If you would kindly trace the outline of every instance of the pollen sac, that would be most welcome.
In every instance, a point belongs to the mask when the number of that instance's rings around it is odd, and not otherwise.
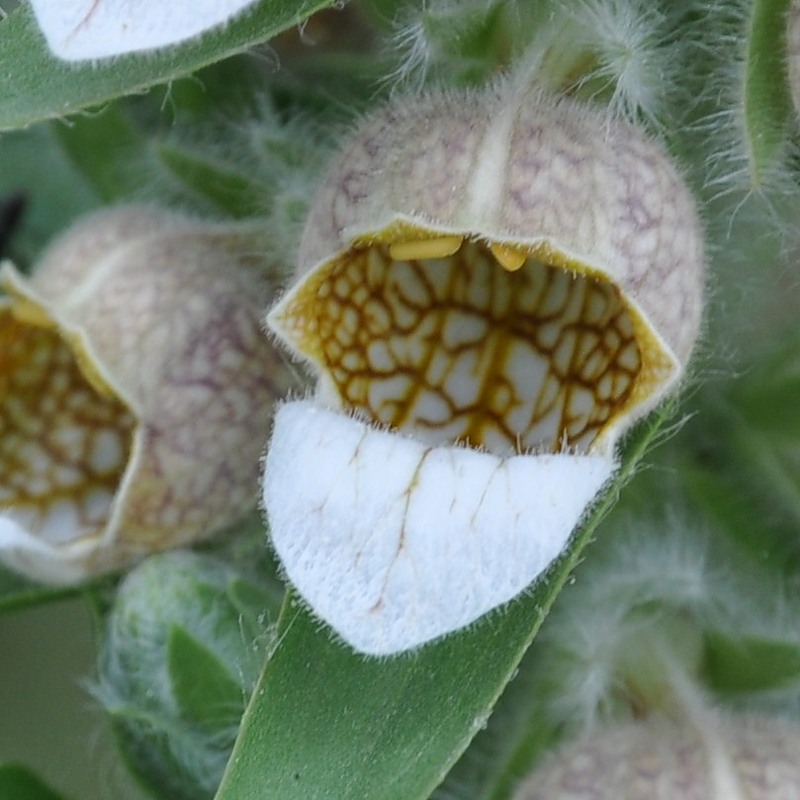
[[[289,386],[282,360],[260,332],[260,307],[267,302],[271,283],[266,265],[259,261],[252,231],[209,226],[151,208],[123,208],[90,216],[52,245],[29,280],[5,263],[0,276],[6,295],[0,297],[0,560],[37,580],[63,584],[117,569],[149,553],[206,537],[255,505],[259,454],[271,403]]]
[[[615,466],[615,444],[623,432],[678,384],[698,333],[701,318],[704,256],[701,230],[692,197],[665,152],[635,128],[575,102],[507,84],[477,95],[435,94],[395,103],[369,118],[333,164],[314,201],[300,249],[296,282],[268,316],[268,325],[294,354],[305,360],[318,380],[314,402],[341,417],[329,430],[359,429],[365,438],[330,483],[330,495],[351,491],[358,472],[374,476],[334,515],[312,487],[332,448],[283,450],[281,465],[266,462],[265,499],[273,542],[291,580],[316,611],[360,651],[380,653],[406,649],[461,627],[519,592],[550,564]],[[532,476],[499,493],[492,488],[497,473],[489,469],[480,480],[475,455],[491,459],[500,473],[515,459],[542,465],[557,454],[561,458],[556,485]],[[373,550],[387,553],[386,569],[404,574],[403,591],[358,604],[374,587],[363,568]],[[399,496],[381,488],[397,472],[393,448],[407,447],[407,439],[423,449],[405,484],[406,513],[395,514]],[[482,522],[479,535],[497,543],[493,558],[454,559],[483,516],[497,520],[497,530]],[[543,542],[541,559],[527,562],[525,579],[509,580],[521,541]],[[462,502],[462,491],[476,507],[443,538],[445,510]],[[296,414],[278,414],[273,443],[282,445],[285,425],[313,425],[307,406]],[[559,511],[550,519],[547,505],[523,511],[522,496],[544,487]],[[446,450],[452,460],[448,479],[430,469],[429,458]],[[293,523],[277,509],[291,491],[297,495]],[[452,593],[426,605],[432,579]],[[369,536],[355,544],[366,513],[372,521]],[[311,475],[289,487],[280,475]],[[586,470],[586,459],[602,459],[606,468]],[[508,509],[518,509],[514,524],[505,522]],[[421,493],[426,495],[426,512],[416,511]],[[438,479],[454,487],[437,494]],[[463,609],[457,620],[444,606]],[[387,442],[370,450],[374,436]],[[425,615],[441,624],[420,625]]]

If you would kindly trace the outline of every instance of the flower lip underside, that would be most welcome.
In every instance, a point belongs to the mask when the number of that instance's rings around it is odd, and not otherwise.
[[[417,228],[403,237],[383,234],[361,238],[348,250],[308,273],[270,314],[269,323],[288,343],[320,371],[319,399],[326,404],[354,411],[367,419],[433,444],[460,442],[501,455],[531,452],[589,452],[611,448],[621,427],[651,407],[677,377],[678,363],[630,300],[600,272],[563,255],[548,244],[524,245],[437,234]]]
[[[109,522],[111,508],[129,458],[136,421],[122,402],[99,388],[92,375],[85,373],[81,360],[43,310],[16,298],[0,298],[0,516],[9,518],[34,537],[55,546],[102,534]]]

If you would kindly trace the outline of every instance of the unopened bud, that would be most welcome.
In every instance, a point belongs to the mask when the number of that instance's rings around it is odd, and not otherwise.
[[[153,556],[134,569],[121,584],[108,617],[99,655],[98,678],[95,694],[111,716],[130,764],[143,779],[174,800],[192,800],[213,796],[235,739],[241,716],[272,643],[267,613],[268,599],[257,583],[240,575],[227,564],[207,556],[181,551]]]

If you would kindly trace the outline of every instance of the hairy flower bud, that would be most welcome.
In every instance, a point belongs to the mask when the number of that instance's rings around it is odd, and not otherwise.
[[[778,800],[800,796],[800,730],[785,722],[764,717],[731,716],[705,720],[705,724],[698,726],[657,718],[596,731],[583,741],[567,746],[556,756],[546,761],[527,778],[514,796],[514,800],[617,800],[621,798],[669,798],[673,800]]]
[[[29,280],[5,263],[0,278],[8,296],[0,296],[0,559],[30,576],[49,582],[68,582],[119,568],[149,552],[180,545],[210,534],[256,505],[259,456],[273,399],[288,387],[282,361],[260,331],[260,313],[270,294],[269,276],[252,229],[211,226],[152,208],[123,208],[90,216],[52,245]]]
[[[98,681],[94,692],[112,718],[131,765],[141,777],[173,800],[194,800],[214,794],[237,733],[241,716],[273,640],[264,609],[270,604],[259,584],[238,574],[232,567],[209,556],[180,551],[153,556],[132,570],[121,584],[107,619],[98,659]]]
[[[432,94],[394,103],[367,120],[334,162],[312,206],[300,249],[297,281],[268,317],[269,326],[292,351],[310,364],[319,380],[315,399],[285,404],[278,412],[266,470],[264,495],[274,546],[290,578],[315,611],[356,648],[373,654],[398,652],[463,626],[522,591],[557,557],[584,511],[615,469],[615,445],[620,435],[678,384],[697,335],[701,316],[704,254],[701,231],[692,197],[667,155],[635,128],[578,104],[507,83],[479,93]]]

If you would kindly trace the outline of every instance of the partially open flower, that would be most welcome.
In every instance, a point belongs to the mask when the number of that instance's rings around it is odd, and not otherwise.
[[[514,796],[514,800],[615,800],[623,798],[669,798],[673,800],[778,800],[800,796],[800,765],[796,756],[800,750],[800,729],[776,719],[745,716],[713,717],[704,713],[703,725],[678,723],[658,718],[598,730],[584,740],[567,747],[532,773]]]
[[[0,296],[0,559],[39,580],[65,582],[112,570],[151,551],[172,547],[210,534],[256,504],[259,456],[273,399],[288,387],[287,372],[260,329],[260,312],[269,297],[269,276],[252,229],[211,226],[153,208],[124,208],[95,214],[75,226],[50,248],[29,281],[6,262],[0,276],[8,296]]]
[[[269,326],[292,351],[310,363],[319,379],[315,399],[285,404],[277,414],[263,491],[274,544],[289,577],[314,610],[356,648],[371,653],[395,653],[459,628],[519,593],[556,558],[588,505],[615,470],[614,446],[622,432],[678,384],[698,332],[702,300],[703,244],[693,200],[666,154],[636,129],[575,103],[507,84],[476,94],[433,94],[392,104],[366,121],[332,166],[313,204],[300,250],[297,282],[268,317]]]

